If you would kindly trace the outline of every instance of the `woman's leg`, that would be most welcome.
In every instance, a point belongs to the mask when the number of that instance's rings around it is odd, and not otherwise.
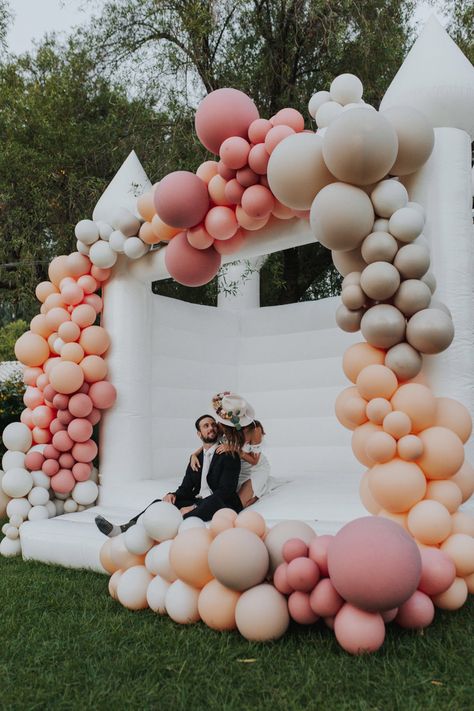
[[[238,492],[238,495],[241,501],[243,508],[250,506],[258,500],[254,493],[251,480],[249,479],[243,483]]]

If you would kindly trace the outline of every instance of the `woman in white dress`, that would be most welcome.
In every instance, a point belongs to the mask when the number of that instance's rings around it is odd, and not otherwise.
[[[238,482],[237,492],[244,508],[253,504],[268,491],[270,480],[270,465],[268,460],[262,452],[263,440],[265,433],[263,426],[255,417],[253,409],[244,399],[237,395],[229,392],[224,392],[216,395],[212,402],[223,437],[223,440],[216,449],[216,453],[231,452],[237,452],[241,459],[241,469]],[[195,471],[200,467],[197,457],[199,450],[191,456],[191,466]]]

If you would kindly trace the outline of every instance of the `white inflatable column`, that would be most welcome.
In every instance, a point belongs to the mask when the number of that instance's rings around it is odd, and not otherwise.
[[[218,300],[217,304],[219,308],[235,311],[245,310],[251,308],[258,308],[260,305],[260,271],[265,261],[265,257],[259,257],[250,259],[233,262],[228,264],[223,267],[223,274],[218,277]]]

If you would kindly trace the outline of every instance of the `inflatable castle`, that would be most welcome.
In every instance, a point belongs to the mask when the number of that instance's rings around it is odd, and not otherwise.
[[[252,101],[234,90],[218,90],[204,99],[196,114],[197,137],[222,160],[205,162],[194,175],[180,170],[153,187],[134,153],[129,156],[97,204],[91,218],[76,225],[78,253],[52,261],[48,281],[37,287],[42,312],[18,343],[17,356],[25,365],[27,413],[4,433],[3,489],[10,521],[1,553],[65,566],[112,572],[93,518],[98,514],[120,524],[178,485],[196,441],[194,418],[209,411],[213,392],[236,391],[251,402],[266,431],[265,447],[274,479],[274,488],[251,508],[265,523],[262,536],[294,522],[293,538],[332,536],[361,516],[398,523],[422,547],[442,548],[454,561],[462,589],[457,599],[474,590],[473,468],[466,462],[473,453],[469,438],[474,407],[474,258],[472,212],[471,142],[474,137],[474,69],[433,17],[427,24],[386,93],[378,111],[363,102],[360,82],[352,75],[342,75],[311,99],[309,109],[318,130],[305,132],[303,117],[292,109],[284,109],[269,120],[261,119]],[[317,240],[332,250],[334,263],[344,278],[342,296],[272,307],[259,307],[259,270],[267,254]],[[228,277],[242,281],[237,294],[219,293],[217,307],[195,305],[152,294],[152,282],[172,277],[191,286],[208,282],[227,263]],[[91,428],[100,421],[99,473],[91,466],[97,452]],[[227,579],[215,552],[214,578],[224,585]],[[266,574],[262,574],[237,590],[256,591]],[[152,521],[146,535],[160,545],[159,528]],[[225,104],[233,115],[226,123],[219,111]],[[275,586],[284,594],[287,582]]]

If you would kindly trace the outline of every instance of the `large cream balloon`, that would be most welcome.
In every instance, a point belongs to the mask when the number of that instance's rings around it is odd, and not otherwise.
[[[409,344],[403,342],[395,345],[387,351],[385,359],[385,365],[393,371],[399,380],[404,381],[415,377],[421,371],[423,360],[419,352]]]
[[[392,262],[398,250],[398,245],[395,238],[387,232],[379,231],[375,231],[368,235],[364,240],[361,247],[361,255],[367,264],[379,261]]]
[[[420,168],[428,159],[434,147],[434,133],[433,128],[425,116],[414,108],[407,106],[395,106],[382,112],[382,116],[391,124],[397,134],[398,142],[398,150],[396,159],[390,171],[392,175],[401,176],[411,174]]]
[[[262,584],[244,592],[238,600],[235,611],[236,622],[239,632],[247,639],[251,641],[267,641],[280,638],[285,632],[289,624],[289,616],[286,598],[271,585],[267,584]]]
[[[393,299],[394,304],[405,316],[410,317],[415,313],[428,307],[431,300],[431,292],[428,286],[423,281],[416,279],[408,279],[402,282]]]
[[[361,286],[367,296],[377,301],[382,301],[393,296],[397,290],[400,284],[400,276],[398,270],[391,264],[385,261],[378,261],[370,264],[365,268],[361,275]]]
[[[384,180],[377,185],[371,193],[371,198],[376,214],[385,218],[390,218],[395,211],[406,206],[408,202],[408,194],[404,185],[396,180]]]
[[[259,536],[245,528],[231,528],[219,534],[210,545],[208,557],[210,571],[221,584],[235,591],[242,591],[261,583],[267,574],[269,563],[269,556],[266,546]]]
[[[367,342],[373,346],[380,348],[390,348],[403,340],[405,334],[406,324],[404,316],[398,309],[391,305],[387,304],[379,304],[368,309],[362,318],[361,323],[361,331]]]
[[[422,353],[427,354],[434,354],[439,353],[448,348],[454,337],[454,326],[451,317],[441,310],[429,308],[417,312],[410,319],[408,323],[406,332],[407,340],[413,347]]]
[[[372,204],[367,194],[359,188],[340,182],[325,186],[318,194],[312,204],[310,216],[310,222],[315,238],[328,248],[334,250],[348,251],[355,249],[372,230],[374,218],[374,212]]]
[[[361,253],[360,247],[358,247],[353,250],[345,251],[332,251],[331,254],[334,265],[340,274],[344,277],[354,272],[360,272],[365,268],[366,263]]]
[[[359,185],[369,185],[379,181],[389,173],[397,156],[398,148],[398,141],[396,132],[389,122],[378,112],[367,109],[343,112],[331,122],[324,136],[323,153],[325,162],[331,172],[338,180]]]
[[[320,136],[310,133],[296,133],[289,136],[279,143],[270,156],[267,169],[267,177],[270,189],[279,201],[290,208],[297,210],[305,210],[309,209],[316,195],[323,187],[336,180],[326,167],[322,153],[323,140]]]

